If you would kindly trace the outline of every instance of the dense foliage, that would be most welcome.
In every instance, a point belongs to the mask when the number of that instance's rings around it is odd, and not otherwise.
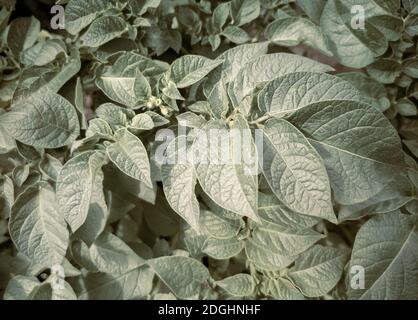
[[[229,1],[181,0],[57,0],[65,9],[65,17],[48,13],[55,1],[31,1],[27,16],[22,15],[13,0],[0,0],[0,295],[5,299],[262,299],[418,299],[418,80],[418,0],[233,0]],[[252,137],[243,152],[254,162],[223,163],[180,161],[159,162],[159,149],[168,160],[199,152],[202,160],[210,160],[201,133],[217,132],[216,141],[227,140],[232,146],[238,144],[235,136],[226,134],[236,129]],[[64,29],[52,28],[52,22],[62,19]],[[173,140],[164,140],[163,132],[174,132]]]

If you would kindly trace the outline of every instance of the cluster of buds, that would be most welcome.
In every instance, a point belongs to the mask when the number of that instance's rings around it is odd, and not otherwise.
[[[161,99],[154,96],[151,96],[146,104],[146,106],[149,110],[153,109],[157,107],[161,107],[162,105],[162,101]]]
[[[159,108],[160,110],[161,115],[162,115],[165,117],[170,117],[171,115],[172,110],[167,106],[163,105],[163,103],[161,99],[154,96],[151,96],[146,104],[146,106],[148,110],[152,110],[156,108]]]

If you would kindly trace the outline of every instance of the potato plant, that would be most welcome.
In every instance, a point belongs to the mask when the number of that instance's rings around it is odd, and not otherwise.
[[[90,0],[28,1],[0,0],[0,297],[11,300],[138,299],[418,299],[418,55],[418,0],[395,0]]]

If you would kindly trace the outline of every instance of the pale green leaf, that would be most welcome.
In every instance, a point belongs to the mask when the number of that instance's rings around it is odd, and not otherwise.
[[[282,230],[295,230],[306,229],[310,228],[318,223],[320,219],[313,217],[299,214],[291,210],[277,200],[279,199],[273,195],[268,195],[263,193],[259,193],[258,198],[258,213],[261,219],[266,222],[273,224],[278,228]]]
[[[236,26],[240,26],[248,23],[252,21],[258,17],[260,13],[260,0],[231,0],[231,14],[233,22]]]
[[[250,41],[251,39],[247,32],[241,28],[234,26],[228,26],[222,31],[222,35],[228,39],[230,41],[236,44],[241,44]]]
[[[334,70],[331,67],[304,57],[285,53],[277,53],[271,54],[263,55],[251,61],[244,65],[230,85],[229,93],[234,106],[238,106],[239,104],[245,97],[253,92],[257,85],[272,80],[277,77],[296,72],[308,71],[313,72],[326,72]]]
[[[258,160],[255,147],[252,141],[239,145],[237,139],[236,135],[230,133],[221,121],[209,121],[202,129],[201,133],[193,143],[194,155],[198,154],[196,169],[198,179],[201,186],[205,193],[211,197],[217,204],[225,209],[250,218],[255,221],[259,221],[257,214],[257,177],[254,171],[257,167]],[[207,139],[210,135],[212,145],[217,140],[219,150],[223,142],[229,146],[230,150],[226,155],[231,155],[228,160],[220,158],[225,155],[218,151],[217,158],[213,159],[208,151]],[[239,130],[240,134],[249,131],[247,121],[241,116],[237,116],[234,123],[233,127]],[[245,163],[243,158],[238,159],[234,156],[239,156],[239,154],[249,156],[255,161],[252,165]],[[238,154],[232,148],[235,143],[239,147]]]
[[[274,252],[265,246],[261,247],[255,243],[249,238],[245,243],[245,251],[248,258],[258,269],[269,271],[276,271],[284,268],[288,266],[295,261],[296,257],[287,257]]]
[[[174,61],[170,68],[169,72],[169,76],[172,81],[176,84],[177,88],[184,88],[190,86],[203,78],[211,71],[223,62],[218,60],[212,60],[201,56],[193,55],[186,55]]]
[[[225,239],[218,239],[209,237],[203,245],[202,251],[211,257],[219,260],[223,260],[231,258],[239,254],[244,246],[244,242],[240,241],[235,238]]]
[[[112,234],[104,231],[89,248],[83,241],[77,241],[72,244],[72,253],[78,264],[79,264],[89,271],[96,272],[101,272],[113,274],[121,274],[138,267],[144,263],[144,260],[140,257],[126,244],[119,238]]]
[[[125,20],[117,16],[104,16],[94,21],[80,39],[82,41],[82,45],[88,47],[98,47],[120,36],[125,33],[128,29],[128,25]]]
[[[37,287],[41,284],[36,277],[32,276],[32,277],[20,275],[17,275],[10,280],[5,290],[3,298],[5,300],[29,300],[30,293]]]
[[[0,217],[4,218],[8,218],[10,214],[12,206],[14,202],[14,187],[13,182],[8,176],[4,175],[0,178],[0,205],[1,211]]]
[[[290,269],[288,277],[301,291],[306,297],[319,297],[324,295],[334,288],[339,281],[342,275],[344,267],[348,258],[348,251],[331,247],[326,247],[317,245],[300,255],[295,262],[295,266]]]
[[[185,156],[187,156],[190,145],[186,142],[186,137],[178,137],[171,142],[167,147],[167,156],[166,163],[162,164],[161,169],[161,176],[165,195],[172,209],[182,217],[191,226],[198,231],[199,228],[199,204],[195,194],[195,187],[197,180],[195,169],[193,164],[189,162]],[[184,157],[179,158],[179,155],[184,155]]]
[[[211,211],[205,210],[201,210],[200,223],[201,227],[210,235],[215,238],[220,239],[228,239],[237,235],[240,229],[241,225],[240,220],[236,220],[228,218],[227,216],[221,213],[216,213]]]
[[[109,9],[113,6],[113,0],[91,0],[87,1],[81,0],[70,0],[65,9],[65,27],[68,32],[73,35],[77,34],[95,20],[97,16]]]
[[[77,113],[74,107],[66,100],[57,94],[51,93],[47,93],[34,96],[28,100],[22,101],[14,105],[11,111],[0,116],[0,123],[15,139],[21,142],[35,147],[48,148],[57,148],[71,144],[79,134],[79,125]]]
[[[233,276],[226,278],[216,282],[216,285],[220,287],[226,291],[233,296],[245,297],[246,296],[252,296],[254,292],[255,288],[255,281],[250,275],[246,274],[238,274]]]
[[[54,39],[48,39],[45,41],[40,41],[34,46],[30,48],[23,52],[22,59],[22,63],[29,65],[42,66],[47,64],[51,62],[57,58],[57,56],[61,54],[66,55],[66,49],[65,44],[62,40]]]
[[[311,229],[297,230],[292,230],[290,229],[285,231],[280,228],[278,228],[273,224],[263,223],[263,225],[255,227],[252,231],[251,236],[251,244],[259,247],[276,254],[289,257],[296,256],[309,248],[324,237],[323,235]]]
[[[26,255],[35,263],[43,265],[45,267],[51,267],[62,263],[68,246],[69,236],[64,218],[57,204],[55,194],[51,186],[45,183],[41,183],[30,187],[23,192],[18,198],[13,206],[9,223],[9,228],[12,239],[19,251]]]
[[[342,204],[352,204],[364,201],[376,194],[392,179],[400,173],[395,167],[400,166],[404,163],[399,136],[391,124],[380,111],[364,103],[348,101],[330,101],[328,102],[320,102],[299,110],[291,116],[289,120],[300,129],[319,152],[324,160],[329,175],[332,188],[336,198]]]
[[[376,80],[384,84],[390,84],[394,82],[400,75],[402,71],[402,67],[396,60],[390,59],[380,59],[367,67],[367,71],[370,76]]]
[[[284,278],[279,278],[275,279],[269,279],[263,284],[264,290],[266,294],[276,299],[281,300],[304,300],[304,297],[298,289],[288,280]]]
[[[319,155],[300,131],[287,121],[280,119],[271,119],[266,122],[263,130],[264,134],[263,157],[263,172],[271,188],[280,201],[291,209],[302,214],[323,218],[333,222],[337,222],[334,214],[331,202],[331,191],[328,176],[324,165]]]
[[[34,17],[22,17],[15,19],[11,22],[7,36],[7,44],[10,49],[15,56],[19,58],[22,52],[27,49],[31,47],[36,41],[39,35],[40,31],[40,22]]]
[[[178,256],[167,256],[147,261],[147,262],[158,276],[177,297],[184,299],[196,297],[200,291],[207,283],[210,279],[210,275],[205,266],[196,260],[191,258]]]
[[[81,300],[123,300],[144,299],[152,290],[154,274],[148,266],[141,266],[121,274],[91,273],[87,274],[84,279],[84,285],[85,287],[78,297]]]
[[[274,21],[266,27],[265,34],[266,38],[278,45],[285,46],[294,46],[302,44],[316,49],[329,56],[333,55],[330,50],[327,36],[322,32],[320,28],[310,21],[306,19],[298,17],[288,17],[290,18],[279,19]]]
[[[73,232],[80,228],[86,220],[94,188],[102,188],[94,184],[97,182],[97,176],[101,174],[101,168],[106,161],[104,153],[100,151],[88,151],[78,155],[70,160],[65,164],[58,177],[57,186],[57,196],[60,207],[65,217]]]
[[[258,95],[258,105],[261,111],[270,113],[271,114],[291,112],[309,105],[316,102],[331,100],[347,100],[362,101],[363,98],[357,90],[351,84],[332,75],[322,73],[302,72],[296,72],[278,78],[268,83]]]
[[[147,101],[151,95],[151,88],[149,83],[145,76],[145,71],[148,64],[147,60],[138,55],[130,56],[122,55],[124,56],[119,57],[113,65],[105,70],[96,80],[96,85],[112,100],[127,106],[133,108]],[[149,70],[152,75],[152,70],[155,70],[153,66],[149,66],[153,69]]]
[[[418,273],[417,256],[418,240],[417,223],[415,217],[405,215],[397,213],[376,216],[363,225],[356,237],[349,267],[360,266],[364,268],[364,276],[365,288],[353,289],[349,283],[348,294],[350,299],[366,299],[393,300],[416,299],[418,292],[417,288],[414,284],[418,281]]]
[[[111,161],[123,172],[127,175],[133,178],[143,182],[149,187],[152,188],[152,183],[151,181],[149,160],[147,152],[141,140],[126,129],[121,129],[115,132],[114,138],[116,142],[107,147],[107,153]]]

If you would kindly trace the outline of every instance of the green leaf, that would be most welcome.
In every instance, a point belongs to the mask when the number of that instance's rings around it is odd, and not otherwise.
[[[111,128],[107,122],[99,118],[95,118],[97,119],[93,119],[88,123],[88,127],[86,131],[86,137],[87,139],[92,138],[105,139],[109,139],[113,140],[113,132]]]
[[[261,42],[263,43],[248,44],[237,46],[222,53],[217,59],[219,60],[223,60],[222,67],[216,69],[209,74],[204,86],[204,92],[207,97],[212,90],[216,83],[223,79],[224,83],[227,83],[234,79],[242,67],[248,62],[262,55],[267,53],[268,47],[268,42]]]
[[[224,118],[228,112],[229,108],[229,102],[225,86],[224,85],[223,80],[221,80],[214,86],[212,90],[209,94],[207,98],[208,102],[209,102],[210,114],[217,118]]]
[[[340,73],[338,76],[348,82],[358,90],[359,90],[362,96],[363,102],[367,103],[375,107],[383,112],[387,110],[390,106],[390,102],[387,96],[387,93],[384,85],[362,73],[356,72],[349,72],[347,73]]]
[[[133,178],[143,182],[151,189],[153,186],[151,181],[149,160],[147,152],[141,140],[131,133],[126,129],[121,129],[115,132],[114,138],[116,142],[109,145],[106,150],[111,161],[123,172],[127,175]]]
[[[202,129],[201,133],[196,139],[193,144],[194,154],[199,153],[199,159],[197,160],[196,169],[198,180],[204,192],[212,198],[214,202],[225,209],[250,218],[255,221],[259,221],[257,214],[257,176],[252,171],[251,164],[246,164],[243,158],[239,162],[235,156],[239,156],[235,152],[231,147],[237,144],[240,154],[250,155],[251,159],[258,161],[257,154],[253,142],[248,143],[238,144],[236,135],[230,133],[226,128],[222,121],[209,121]],[[250,133],[247,122],[242,116],[238,115],[234,121],[233,128],[238,129],[241,135],[245,132]],[[210,142],[212,146],[217,141],[218,150],[216,159],[211,159],[210,152],[204,151],[208,149],[206,137],[210,137]],[[222,141],[229,146],[230,150],[226,155],[233,155],[228,159],[222,159],[220,149]],[[256,165],[255,161],[252,165]]]
[[[45,267],[51,267],[62,263],[68,246],[69,236],[64,218],[58,208],[54,191],[47,183],[41,183],[30,187],[23,192],[18,198],[13,206],[9,223],[9,228],[12,239],[19,251],[26,255],[35,263],[43,265]]]
[[[72,253],[78,264],[79,264],[91,272],[100,272],[118,274],[124,273],[138,267],[144,263],[144,260],[137,255],[132,249],[119,238],[112,234],[104,231],[89,248],[83,241],[77,241],[72,244]]]
[[[230,85],[229,94],[234,106],[238,106],[241,101],[248,95],[251,94],[258,84],[272,80],[277,77],[296,72],[308,71],[313,72],[326,72],[334,70],[328,66],[301,56],[284,53],[271,54],[263,55],[251,61],[244,65]]]
[[[413,140],[403,140],[403,142],[412,153],[413,154],[417,157],[418,153],[418,145],[417,141]]]
[[[0,113],[0,154],[3,154],[7,153],[16,148],[16,142],[15,140],[7,131],[2,125],[1,122],[1,116],[5,113]]]
[[[7,34],[7,44],[10,49],[15,57],[20,57],[23,51],[33,46],[37,40],[40,32],[40,22],[36,18],[32,17],[22,17],[13,20],[9,26],[9,30]]]
[[[416,116],[418,113],[417,107],[412,100],[405,98],[398,101],[397,100],[396,108],[400,115],[405,116]]]
[[[125,21],[125,20],[117,16],[104,16],[94,21],[80,39],[82,41],[82,45],[88,47],[98,47],[114,39],[119,37],[125,33],[128,29],[129,25]]]
[[[197,180],[195,169],[193,164],[188,161],[187,158],[179,158],[180,153],[187,156],[190,145],[186,142],[186,137],[180,137],[173,140],[167,147],[167,156],[166,163],[162,164],[161,169],[161,175],[163,186],[165,196],[172,209],[184,219],[191,226],[198,231],[199,228],[199,204],[195,194],[195,187]]]
[[[204,242],[202,249],[203,252],[211,257],[219,260],[223,260],[228,259],[234,257],[239,254],[244,247],[244,243],[234,238],[226,239],[218,239],[210,237]]]
[[[80,78],[78,77],[76,81],[74,96],[74,104],[79,114],[80,128],[84,130],[87,128],[87,122],[85,112],[84,95],[83,90],[83,86]]]
[[[31,98],[13,105],[11,111],[0,116],[0,124],[17,140],[31,146],[43,148],[57,148],[71,144],[79,134],[79,125],[77,113],[74,107],[66,100],[57,94],[51,93],[46,93],[41,95],[35,95]]]
[[[263,225],[254,228],[251,234],[251,244],[271,252],[274,254],[278,254],[282,256],[291,257],[296,256],[309,248],[324,237],[323,235],[311,229],[305,229],[301,230],[293,229],[283,230],[277,227],[273,224],[263,223]]]
[[[36,277],[32,276],[30,277],[21,275],[17,275],[11,279],[7,285],[4,295],[4,300],[28,300],[31,293],[34,289],[40,285],[40,283]]]
[[[290,281],[284,278],[278,278],[276,279],[269,279],[263,284],[266,294],[276,299],[283,300],[304,300],[304,296],[300,292]]]
[[[413,187],[406,173],[396,177],[389,183],[378,193],[374,196],[363,202],[348,206],[341,206],[338,213],[338,217],[339,221],[352,220],[356,220],[368,215],[383,213],[388,213],[399,209],[407,203],[411,201],[411,196],[413,193]]]
[[[351,84],[332,75],[322,73],[302,72],[296,72],[275,79],[267,84],[258,95],[258,105],[260,110],[265,113],[276,114],[291,112],[317,102],[331,100],[347,100],[362,101],[363,97],[359,93]]]
[[[154,122],[150,115],[143,113],[137,115],[133,118],[130,126],[128,127],[135,133],[139,133],[144,130],[152,130],[154,127]]]
[[[417,287],[413,285],[418,280],[417,255],[418,240],[417,225],[415,217],[405,215],[397,213],[392,213],[376,216],[364,224],[358,232],[354,245],[350,263],[350,267],[356,266],[360,266],[364,268],[364,274],[365,288],[354,289],[349,284],[348,293],[350,299],[366,299],[393,300],[416,299],[418,292]]]
[[[178,30],[163,30],[157,27],[147,28],[145,43],[147,46],[154,50],[158,57],[170,48],[172,48],[175,52],[179,53],[182,46],[182,36]]]
[[[331,193],[328,176],[324,165],[319,155],[300,131],[287,121],[279,119],[267,120],[263,129],[264,134],[263,157],[263,172],[271,188],[280,201],[291,209],[302,214],[323,218],[336,223],[336,218],[334,214],[331,202]]]
[[[207,210],[201,210],[200,223],[203,230],[211,236],[218,239],[229,239],[237,235],[240,229],[241,225],[240,220],[228,218],[225,214],[212,212]]]
[[[333,56],[330,50],[327,36],[322,32],[320,28],[310,21],[306,19],[298,17],[290,17],[287,18],[276,20],[271,23],[266,27],[265,34],[266,38],[278,45],[285,46],[294,46],[302,44],[307,45],[329,56]]]
[[[415,79],[418,79],[418,59],[416,58],[412,58],[414,59],[406,59],[408,60],[404,61],[403,68],[403,72],[407,75]]]
[[[52,284],[51,284],[54,279],[47,278],[49,279],[36,287],[34,289],[29,296],[30,300],[77,300],[75,293],[70,285],[66,282],[63,283],[65,287],[61,288],[54,288]]]
[[[62,169],[58,177],[57,186],[57,196],[60,207],[68,224],[70,225],[72,231],[74,232],[80,228],[86,220],[89,209],[92,196],[94,189],[103,187],[95,184],[98,176],[102,175],[101,168],[106,161],[104,153],[100,151],[88,151],[78,155],[67,162]]]
[[[234,26],[228,26],[222,31],[222,35],[228,39],[230,41],[236,44],[241,44],[247,42],[251,40],[250,36],[248,35],[246,31],[238,27]]]
[[[184,6],[180,6],[178,10],[178,12],[177,17],[179,21],[186,29],[189,33],[194,34],[198,33],[201,31],[202,27],[202,23],[199,16],[194,10]]]
[[[245,243],[245,251],[248,258],[250,262],[254,263],[257,269],[268,271],[277,271],[284,268],[288,266],[295,261],[296,257],[295,256],[291,257],[283,256],[278,253],[274,252],[265,246],[261,247],[254,242],[249,238]]]
[[[405,29],[408,34],[412,37],[418,35],[418,12],[416,9],[413,14],[412,12],[410,15],[409,14],[405,21]]]
[[[140,16],[146,13],[147,10],[151,8],[156,8],[160,5],[161,1],[162,0],[128,0],[128,3],[130,7],[135,15]]]
[[[231,15],[233,20],[233,24],[237,26],[241,26],[250,22],[257,18],[260,14],[260,0],[231,0]]]
[[[56,39],[46,39],[48,40],[38,42],[37,44],[30,48],[24,51],[22,57],[22,63],[29,65],[42,66],[47,64],[53,61],[60,55],[66,55],[66,47],[64,42],[60,40]]]
[[[376,194],[392,179],[399,174],[398,169],[404,163],[400,140],[396,131],[380,111],[369,105],[357,102],[345,101],[331,101],[315,103],[297,111],[288,120],[298,127],[308,138],[310,142],[318,151],[324,160],[330,179],[331,184],[336,200],[343,204],[352,204],[364,201]]]
[[[212,25],[217,31],[221,31],[227,20],[230,15],[230,2],[225,2],[227,3],[221,3],[217,5],[213,12],[212,19]]]
[[[75,35],[83,29],[92,23],[96,18],[98,16],[113,6],[113,1],[105,0],[91,0],[87,1],[81,0],[70,0],[65,9],[65,28],[70,34]]]
[[[232,276],[219,281],[216,281],[216,285],[220,287],[226,291],[233,296],[243,297],[248,296],[252,296],[254,292],[255,288],[255,281],[250,275],[246,274],[239,274]]]
[[[314,2],[310,0],[296,0],[297,5],[311,18],[313,22],[319,24],[320,18],[324,7],[327,2],[327,0],[317,0]]]
[[[299,214],[291,210],[281,203],[278,200],[274,195],[270,195],[259,193],[258,198],[258,213],[261,219],[266,222],[273,224],[278,228],[285,231],[292,230],[301,230],[311,228],[319,222],[319,219],[314,217]]]
[[[8,176],[4,175],[0,178],[0,205],[1,211],[0,217],[3,218],[8,218],[10,215],[11,209],[14,202],[14,189],[13,182]]]
[[[19,166],[13,169],[12,176],[13,179],[17,187],[22,187],[25,182],[28,178],[30,174],[30,169],[29,165],[22,165],[24,166]]]
[[[210,279],[210,275],[205,266],[196,260],[191,258],[179,256],[167,256],[147,261],[147,262],[158,276],[177,297],[183,299],[192,298],[197,296],[202,288]]]
[[[53,157],[48,154],[45,154],[45,155],[40,164],[39,163],[39,168],[41,172],[49,178],[56,182],[58,175],[62,168],[62,166],[61,162],[57,159]]]
[[[163,126],[169,123],[169,120],[155,112],[151,111],[146,111],[145,114],[150,116],[153,121],[155,127],[158,127]]]
[[[90,201],[90,205],[88,210],[87,217],[83,224],[73,235],[73,239],[79,239],[83,241],[89,246],[101,235],[105,228],[108,222],[109,211],[107,206],[104,192],[102,187],[104,178],[102,173],[100,171],[96,176],[93,185]]]
[[[325,247],[318,245],[316,245],[309,250],[300,255],[300,256],[296,261],[294,267],[290,269],[288,276],[291,281],[300,289],[305,296],[310,297],[319,297],[324,295],[334,288],[339,281],[343,272],[344,267],[348,257],[348,251],[331,247]]]
[[[143,299],[151,292],[153,283],[154,274],[148,266],[141,266],[121,274],[89,273],[85,276],[84,281],[85,287],[78,297],[81,300],[124,300]]]
[[[394,83],[397,77],[399,77],[402,71],[402,67],[396,60],[390,59],[381,59],[367,67],[367,71],[370,76],[376,80],[384,84],[389,84]]]
[[[216,35],[209,35],[208,38],[209,44],[211,45],[212,51],[214,51],[220,46],[221,42],[221,38],[218,34]]]
[[[29,74],[29,79],[27,79],[27,86],[22,84],[22,80],[15,95],[14,103],[20,102],[21,100],[30,99],[37,94],[42,95],[46,95],[50,92],[56,93],[74,76],[80,71],[81,67],[80,53],[77,48],[72,48],[69,56],[66,57],[65,63],[58,68],[52,69],[46,68],[45,73],[45,78],[39,77],[39,71],[36,67],[25,69]]]
[[[129,107],[133,108],[147,101],[151,95],[151,88],[148,81],[145,77],[141,70],[147,62],[142,60],[140,56],[136,57],[125,56],[119,57],[114,64],[103,72],[96,80],[96,85],[112,100]]]
[[[203,57],[195,55],[186,55],[174,61],[169,70],[169,75],[170,79],[174,82],[177,88],[183,88],[188,87],[204,78],[206,75],[223,62],[218,60],[213,60]]]
[[[117,130],[123,127],[126,127],[128,123],[135,115],[134,111],[124,108],[118,106],[112,103],[106,103],[99,106],[95,111],[97,116],[105,121],[115,130]]]
[[[413,11],[418,5],[418,1],[416,0],[402,0],[402,3],[405,9],[409,12]]]
[[[203,117],[199,116],[192,112],[186,112],[176,116],[176,117],[178,121],[179,125],[187,127],[195,128],[199,128],[203,125],[204,125],[206,121]]]
[[[347,66],[355,68],[362,68],[373,62],[375,58],[383,54],[386,50],[388,46],[388,40],[397,40],[400,34],[399,27],[402,27],[402,22],[399,18],[392,16],[397,11],[396,4],[397,1],[390,1],[386,3],[383,1],[369,1],[365,0],[357,1],[348,1],[332,0],[327,2],[323,10],[320,22],[322,31],[326,33],[333,44],[331,48],[335,55],[341,63]],[[364,30],[359,27],[355,28],[352,27],[352,22],[356,23],[361,17],[357,17],[350,12],[353,5],[361,6],[364,10],[365,16]]]

